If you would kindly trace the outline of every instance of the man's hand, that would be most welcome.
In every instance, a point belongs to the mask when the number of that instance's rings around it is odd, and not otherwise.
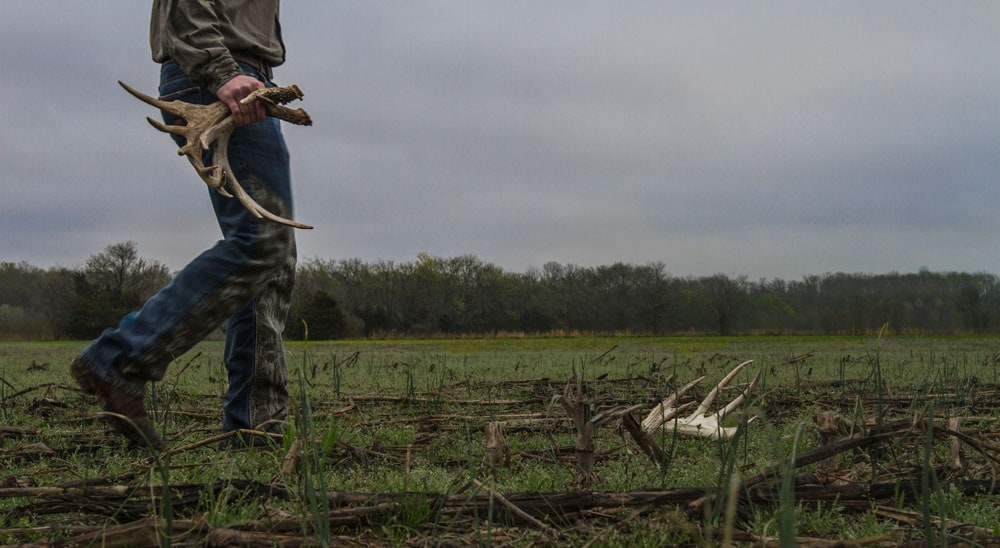
[[[264,84],[255,78],[242,74],[234,77],[223,84],[216,92],[217,97],[229,107],[237,126],[242,126],[263,121],[266,115],[264,107],[260,102],[255,102],[245,105],[240,104],[240,101],[255,90],[263,88]]]

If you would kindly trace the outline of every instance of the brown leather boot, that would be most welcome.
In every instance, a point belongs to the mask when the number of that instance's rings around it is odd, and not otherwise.
[[[99,379],[84,363],[79,355],[71,364],[70,371],[72,375],[84,392],[96,396],[104,411],[126,417],[113,417],[112,422],[118,431],[133,444],[142,447],[151,447],[156,450],[162,450],[165,445],[152,427],[141,396],[131,395]]]

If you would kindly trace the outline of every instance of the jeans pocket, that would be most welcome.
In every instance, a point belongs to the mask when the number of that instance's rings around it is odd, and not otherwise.
[[[186,96],[199,94],[202,92],[202,88],[196,84],[181,70],[179,66],[172,62],[163,64],[161,68],[158,89],[160,99],[168,101],[178,99]]]
[[[192,86],[162,95],[158,97],[160,100],[169,101],[177,100],[189,95],[200,94],[201,90],[200,86]]]

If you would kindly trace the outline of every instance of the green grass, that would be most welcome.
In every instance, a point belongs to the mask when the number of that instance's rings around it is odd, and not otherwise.
[[[987,431],[1000,423],[999,405],[978,395],[1000,386],[1000,337],[862,337],[771,336],[760,337],[539,337],[313,342],[288,344],[295,427],[315,441],[305,477],[283,477],[280,470],[288,444],[266,452],[205,446],[171,455],[160,472],[101,425],[80,420],[98,407],[70,388],[56,389],[57,405],[42,401],[47,385],[71,382],[67,366],[85,342],[0,342],[0,409],[5,425],[40,429],[41,435],[0,435],[0,451],[11,451],[30,443],[43,442],[54,452],[48,457],[12,458],[0,453],[0,485],[26,481],[38,487],[90,480],[120,485],[205,485],[191,503],[171,490],[173,508],[150,507],[147,515],[170,516],[175,522],[201,515],[214,527],[238,525],[283,513],[300,516],[302,534],[322,528],[323,501],[306,496],[317,489],[372,493],[450,493],[477,475],[484,454],[484,423],[529,413],[565,417],[561,406],[550,406],[552,395],[566,393],[574,369],[582,372],[592,398],[609,407],[643,403],[645,412],[677,386],[702,374],[707,378],[691,397],[700,398],[740,360],[755,361],[736,381],[744,385],[759,370],[764,372],[763,386],[752,406],[759,416],[736,441],[724,441],[660,435],[661,444],[672,451],[666,469],[659,468],[609,426],[598,429],[597,491],[625,491],[687,487],[726,488],[734,477],[743,479],[779,463],[791,454],[798,431],[802,432],[796,451],[801,454],[819,444],[811,418],[819,410],[837,410],[849,418],[889,420],[924,413],[930,400],[938,416],[980,416]],[[729,527],[766,537],[813,536],[848,539],[882,534],[896,525],[862,508],[841,513],[839,503],[820,505],[793,500],[787,490],[778,505],[741,513],[733,522],[719,506],[695,524],[670,505],[638,512],[621,510],[557,524],[565,543],[598,545],[661,545],[665,542],[712,543]],[[217,435],[226,383],[221,341],[206,341],[178,360],[150,391],[156,423],[173,449]],[[572,491],[574,431],[565,421],[508,432],[512,460],[492,473],[489,484],[502,493]],[[403,543],[426,537],[437,528],[451,535],[476,530],[478,542],[507,538],[492,515],[467,513],[456,523],[446,522],[422,497],[407,499],[371,525],[384,541]],[[32,497],[0,497],[0,544],[33,541],[25,523],[107,526],[123,513],[37,513]],[[970,497],[942,490],[903,504],[928,516],[941,515],[991,530],[1000,528],[997,497]],[[930,466],[947,458],[947,442],[918,437],[912,445],[838,456],[837,463],[846,470],[863,456],[880,465],[880,482],[912,463]],[[287,487],[292,497],[259,499],[234,488],[214,485],[220,478]],[[913,538],[941,533],[926,527],[907,532]],[[538,530],[520,532],[522,543],[538,539]],[[322,535],[359,534],[356,529],[334,530]],[[735,387],[720,398],[726,402],[735,395]],[[795,473],[816,471],[816,464]]]

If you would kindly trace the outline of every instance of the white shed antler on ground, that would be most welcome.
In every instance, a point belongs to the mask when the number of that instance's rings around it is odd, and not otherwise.
[[[562,405],[573,422],[577,433],[575,446],[578,470],[577,479],[581,485],[587,485],[598,478],[594,473],[595,451],[595,429],[612,421],[621,421],[621,426],[629,433],[644,452],[657,463],[664,464],[669,460],[665,451],[655,440],[653,434],[657,432],[674,432],[680,434],[718,439],[731,438],[740,428],[720,426],[725,417],[744,404],[762,377],[759,371],[745,390],[722,409],[709,415],[709,409],[723,390],[752,360],[748,360],[738,365],[723,378],[700,403],[694,412],[684,418],[679,416],[681,412],[693,406],[695,402],[675,406],[678,400],[705,378],[700,377],[676,391],[669,397],[654,407],[641,425],[630,414],[645,406],[641,404],[628,407],[598,408],[586,399],[582,381],[578,372],[573,372],[576,391],[575,400],[559,393],[553,397],[550,405],[557,403]],[[486,429],[493,437],[488,436],[487,461],[490,466],[495,466],[498,460],[497,455],[490,455],[490,449],[497,450],[503,446],[501,423],[489,423]]]
[[[178,155],[186,155],[202,180],[210,187],[227,197],[236,197],[254,216],[297,228],[309,229],[314,227],[275,215],[255,201],[242,187],[232,173],[227,154],[229,139],[236,126],[229,108],[221,101],[206,105],[188,103],[181,101],[165,101],[148,96],[119,81],[120,85],[133,96],[150,105],[177,116],[185,121],[185,125],[166,125],[151,118],[146,119],[158,130],[186,138],[186,143],[178,149]],[[311,125],[312,121],[304,110],[287,108],[281,105],[302,97],[302,93],[296,85],[285,87],[263,88],[252,93],[241,101],[244,105],[257,101],[263,102],[267,115],[299,125]],[[202,152],[212,147],[214,165],[204,166]]]
[[[647,433],[664,430],[689,435],[721,439],[732,437],[739,427],[722,427],[721,423],[727,415],[741,406],[756,387],[762,375],[759,371],[746,389],[725,407],[709,415],[707,410],[715,401],[721,392],[743,368],[750,364],[754,360],[748,360],[740,364],[725,376],[709,393],[692,413],[684,417],[679,417],[681,412],[691,407],[696,402],[692,402],[676,407],[677,401],[686,393],[701,382],[705,377],[700,377],[690,382],[652,409],[641,425],[643,431]]]

